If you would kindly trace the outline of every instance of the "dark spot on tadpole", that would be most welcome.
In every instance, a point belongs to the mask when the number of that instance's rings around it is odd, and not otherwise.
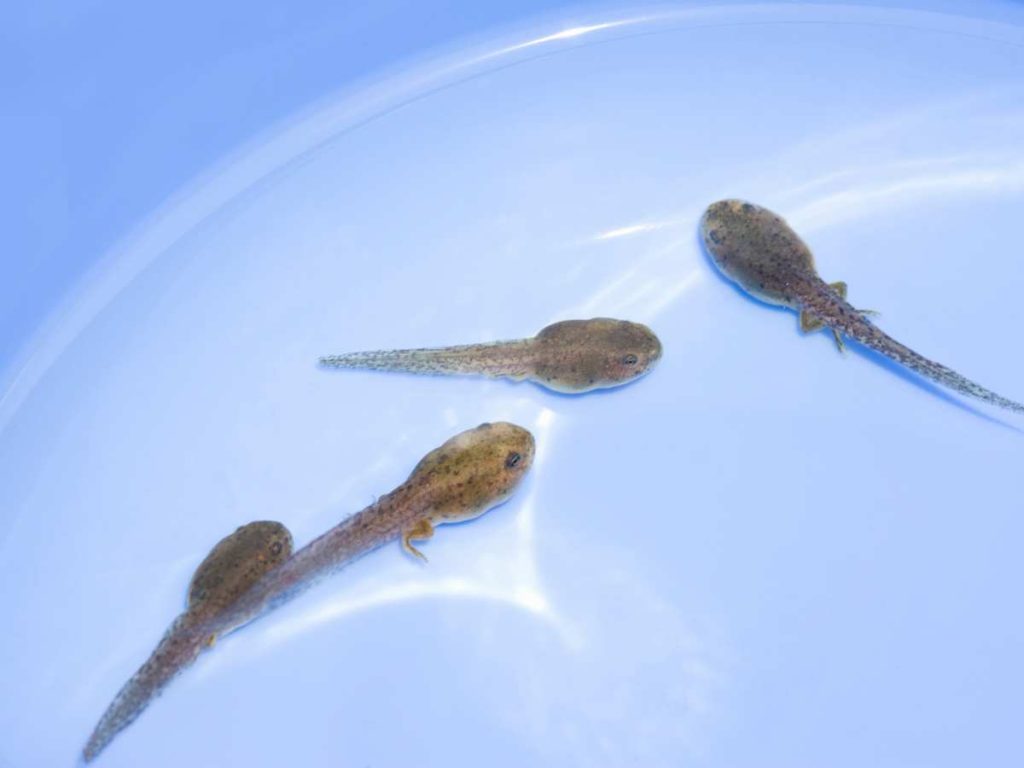
[[[750,213],[754,211],[754,206],[748,202],[742,204],[742,210],[747,213]]]

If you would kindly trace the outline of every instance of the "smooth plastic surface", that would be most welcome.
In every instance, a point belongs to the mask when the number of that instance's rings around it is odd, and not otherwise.
[[[235,156],[159,211],[107,258],[41,340],[0,403],[0,564],[5,630],[0,636],[0,765],[71,765],[101,712],[181,608],[190,574],[217,539],[249,519],[281,519],[301,545],[401,482],[423,454],[457,431],[486,420],[509,419],[534,430],[540,451],[531,477],[515,499],[474,522],[440,529],[420,565],[393,546],[377,553],[219,644],[110,746],[98,766],[799,766],[1012,765],[1024,760],[1017,729],[1024,683],[1020,479],[1024,442],[1020,421],[941,394],[862,351],[840,356],[825,333],[801,338],[794,315],[750,301],[716,273],[698,245],[696,223],[705,204],[725,196],[746,197],[784,214],[813,247],[823,277],[849,282],[852,302],[883,312],[877,322],[897,339],[1010,397],[1024,398],[1018,330],[1024,323],[1019,226],[1024,189],[1024,27],[973,17],[880,7],[764,5],[602,12],[574,29],[542,27],[478,42],[321,104]],[[526,337],[555,319],[601,315],[645,321],[661,335],[666,355],[652,375],[625,389],[573,398],[510,382],[317,370],[321,353]]]

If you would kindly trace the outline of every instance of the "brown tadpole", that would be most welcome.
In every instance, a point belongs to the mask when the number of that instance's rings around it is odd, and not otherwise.
[[[995,393],[945,366],[927,358],[890,337],[868,319],[869,311],[855,309],[847,300],[847,287],[845,282],[827,283],[818,275],[810,249],[782,217],[763,207],[745,201],[729,199],[716,202],[709,206],[702,217],[700,227],[704,245],[716,266],[725,276],[755,297],[765,302],[790,308],[798,312],[801,330],[809,332],[828,327],[842,350],[844,337],[863,345],[930,380],[959,393],[1014,412],[1024,413],[1024,405]]]
[[[461,375],[481,375],[531,381],[552,390],[564,393],[581,393],[626,384],[651,371],[662,355],[662,344],[652,330],[641,323],[607,318],[594,318],[587,320],[567,320],[548,325],[532,338],[436,348],[404,349],[358,352],[321,357],[319,363],[325,367],[393,371],[422,374]]]

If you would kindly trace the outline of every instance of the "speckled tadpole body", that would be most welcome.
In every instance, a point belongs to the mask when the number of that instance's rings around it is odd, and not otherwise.
[[[228,539],[215,549],[196,573],[191,587],[189,611],[176,621],[151,657],[121,691],[97,727],[82,755],[90,761],[116,734],[134,720],[150,700],[214,638],[230,632],[294,597],[323,577],[388,542],[400,540],[407,551],[423,558],[412,542],[431,538],[435,525],[474,519],[510,497],[533,462],[535,446],[531,432],[514,424],[499,422],[464,431],[424,456],[404,483],[285,559],[278,557],[271,568],[246,568],[247,580],[228,578],[210,564]],[[193,612],[193,601],[200,596],[205,609]],[[222,553],[225,562],[239,559]],[[290,553],[290,536],[286,548]]]
[[[924,357],[888,336],[865,317],[865,312],[854,308],[846,301],[846,284],[841,282],[827,284],[818,276],[810,250],[781,217],[766,209],[741,200],[723,200],[710,205],[701,219],[701,231],[706,249],[719,269],[729,278],[749,293],[766,302],[787,307],[799,312],[802,331],[812,331],[829,326],[841,348],[843,336],[865,345],[922,376],[960,393],[1015,412],[1024,412],[1024,405],[999,395],[964,377],[951,369]]]
[[[292,536],[282,524],[271,521],[259,521],[244,525],[218,543],[195,571],[189,588],[187,608],[172,624],[148,660],[122,688],[100,720],[83,751],[85,761],[93,760],[121,730],[130,725],[175,676],[194,661],[203,649],[212,645],[218,632],[198,632],[204,623],[228,609],[264,575],[287,559],[292,553]]]
[[[647,326],[634,322],[604,318],[558,322],[543,328],[534,338],[438,348],[359,352],[322,357],[320,363],[328,367],[384,370],[428,374],[475,374],[533,381],[552,390],[567,393],[578,393],[625,384],[650,371],[660,358],[662,350],[659,339]]]

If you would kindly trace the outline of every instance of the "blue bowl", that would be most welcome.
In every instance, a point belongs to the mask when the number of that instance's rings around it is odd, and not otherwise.
[[[42,297],[11,309],[0,417],[0,573],[6,629],[0,639],[0,764],[71,766],[100,714],[182,608],[189,575],[218,538],[251,519],[282,520],[301,545],[402,482],[422,455],[456,432],[487,420],[514,420],[535,432],[539,453],[529,480],[512,501],[474,522],[439,529],[421,565],[392,545],[216,645],[103,753],[98,766],[783,766],[1010,765],[1024,762],[1017,722],[1024,667],[1021,657],[1021,420],[941,392],[864,351],[839,355],[827,334],[800,335],[794,314],[762,305],[730,286],[701,251],[696,224],[705,205],[722,197],[747,198],[783,214],[813,248],[822,277],[849,282],[852,303],[883,312],[876,322],[898,340],[1012,398],[1024,398],[1021,214],[1024,197],[1024,10],[1017,3],[953,3],[824,5],[705,3],[567,11],[499,27],[508,7],[419,58],[384,59],[392,30],[382,18],[367,26],[366,78],[342,51],[349,83],[337,93],[322,69],[339,17],[296,36],[285,26],[252,55],[268,68],[311,65],[295,76],[307,89],[264,96],[290,117],[273,121],[252,93],[249,138],[223,136],[201,111],[169,111],[138,131],[140,146],[158,146],[168,127],[196,138],[159,157],[124,149],[121,165],[94,167],[87,138],[49,162],[57,175],[71,166],[111,195],[68,213],[61,232],[82,245],[74,261],[45,276],[51,297],[74,284],[41,324]],[[508,381],[318,370],[320,354],[528,337],[559,318],[616,316],[650,324],[666,354],[653,374],[621,390],[570,398]],[[252,75],[229,59],[203,70],[214,94]],[[3,264],[8,285],[36,286],[17,264]],[[119,29],[111,24],[89,39],[98,57]],[[176,81],[151,85],[181,105]],[[29,194],[25,210],[45,210],[43,199]],[[216,26],[201,34],[216,49]]]

